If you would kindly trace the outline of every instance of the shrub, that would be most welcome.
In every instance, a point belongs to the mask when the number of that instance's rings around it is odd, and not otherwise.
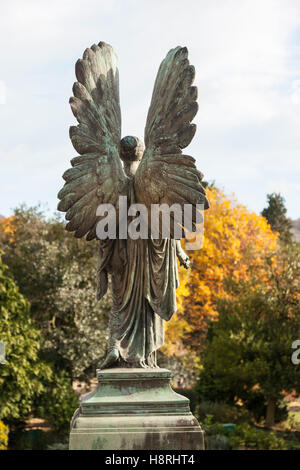
[[[200,422],[204,422],[206,420],[207,416],[211,416],[214,423],[240,423],[245,422],[250,420],[250,414],[245,408],[238,406],[229,405],[222,402],[217,402],[203,401],[198,404],[195,410],[195,414],[197,418]]]
[[[237,426],[235,434],[230,438],[232,446],[235,448],[240,447],[253,448],[261,450],[285,450],[286,448],[285,441],[282,439],[277,437],[275,433],[267,431],[260,430],[250,426],[250,425],[245,424],[243,425],[239,425]]]
[[[277,437],[275,433],[273,432],[261,430],[247,424],[243,424],[237,425],[235,429],[229,429],[218,423],[213,423],[213,419],[211,415],[208,415],[204,421],[203,428],[205,432],[206,448],[210,450],[224,450],[244,448],[264,450],[285,450],[287,446],[284,440]]]
[[[53,381],[48,384],[47,391],[41,395],[37,404],[37,414],[44,419],[58,431],[62,432],[67,430],[70,426],[70,422],[74,412],[79,405],[79,398],[76,396],[71,383],[70,378],[65,371],[60,371],[55,373]]]
[[[226,436],[221,434],[211,435],[210,437],[207,441],[206,448],[206,450],[231,450],[232,448],[231,442],[229,438]]]

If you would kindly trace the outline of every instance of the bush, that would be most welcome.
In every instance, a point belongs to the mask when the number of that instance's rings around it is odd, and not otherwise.
[[[9,429],[7,425],[5,425],[1,420],[0,422],[0,450],[7,450],[8,440]]]
[[[227,428],[223,425],[219,423],[213,423],[213,419],[211,415],[208,415],[204,421],[203,426],[205,433],[206,449],[213,450],[226,450],[243,448],[263,450],[284,450],[288,447],[283,439],[277,437],[275,433],[273,432],[261,430],[247,424],[242,424],[238,425],[234,428]]]
[[[274,432],[265,431],[257,429],[246,424],[237,426],[235,434],[230,438],[233,448],[244,447],[248,448],[252,448],[262,450],[285,450],[286,448],[285,441],[282,439],[277,437]]]
[[[37,415],[44,419],[58,431],[61,432],[65,431],[69,428],[71,419],[75,410],[79,407],[79,399],[75,394],[70,378],[67,373],[63,371],[55,372],[53,382],[49,383],[46,392],[41,395],[37,404]]]
[[[251,417],[249,413],[245,408],[238,406],[229,405],[222,402],[217,402],[203,401],[199,403],[195,410],[195,414],[197,418],[200,422],[204,422],[206,420],[207,416],[211,416],[212,422],[217,423],[240,423],[244,422],[249,421]]]
[[[20,427],[12,429],[9,435],[9,439],[8,448],[13,451],[18,450],[51,450],[53,445],[54,448],[60,444],[64,445],[65,450],[68,446],[69,434],[69,429],[65,432],[61,433],[56,430],[49,430],[35,429],[23,430],[25,429]]]
[[[231,442],[229,438],[226,436],[221,434],[217,434],[215,435],[211,435],[209,439],[207,439],[206,448],[206,450],[231,450],[232,448]]]
[[[232,435],[232,430],[225,429],[223,425],[219,423],[213,422],[213,416],[208,414],[205,418],[202,423],[202,427],[205,433],[204,435],[205,441],[205,450],[228,450],[232,449],[232,445],[229,437],[231,433]]]

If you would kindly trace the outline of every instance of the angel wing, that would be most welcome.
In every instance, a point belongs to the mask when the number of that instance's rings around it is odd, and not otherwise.
[[[96,238],[96,226],[99,219],[96,215],[97,206],[101,203],[111,203],[116,207],[119,194],[127,180],[119,156],[119,150],[121,135],[121,116],[119,100],[119,82],[116,56],[111,46],[101,41],[99,44],[85,50],[83,58],[78,60],[75,67],[77,81],[73,86],[74,97],[70,97],[71,108],[79,124],[70,128],[70,138],[75,149],[80,155],[71,160],[72,167],[65,172],[63,176],[66,182],[64,186],[58,194],[59,199],[58,210],[66,212],[66,218],[69,222],[66,226],[67,230],[75,232],[75,237],[80,238],[87,234],[86,239],[91,240]]]
[[[146,147],[144,155],[135,175],[135,191],[138,202],[146,205],[149,209],[151,204],[160,203],[165,203],[170,206],[175,203],[184,204],[193,204],[193,223],[196,218],[196,204],[204,204],[204,210],[209,207],[205,194],[205,190],[200,183],[203,177],[196,167],[194,157],[182,154],[182,150],[191,142],[196,130],[196,125],[191,123],[198,110],[197,97],[197,88],[192,85],[195,74],[194,67],[189,64],[187,48],[176,47],[169,52],[160,66],[155,83],[145,129],[145,143]]]

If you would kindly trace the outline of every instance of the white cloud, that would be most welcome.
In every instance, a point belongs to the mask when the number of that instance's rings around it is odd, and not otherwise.
[[[6,86],[5,82],[0,80],[0,104],[6,104]]]
[[[74,120],[67,103],[74,78],[74,63],[92,43],[103,40],[113,45],[119,57],[123,126],[122,133],[142,136],[153,86],[159,64],[169,49],[179,44],[188,46],[190,58],[196,69],[196,82],[199,92],[198,132],[188,151],[196,157],[206,178],[225,186],[252,209],[259,210],[265,204],[265,195],[270,181],[280,181],[280,175],[284,172],[284,181],[292,181],[299,166],[300,86],[300,68],[297,29],[300,25],[300,1],[280,0],[229,0],[225,2],[196,0],[185,3],[180,0],[72,0],[44,2],[37,0],[11,0],[1,5],[0,32],[0,56],[2,67],[1,78],[9,90],[9,98],[0,116],[1,141],[1,174],[15,186],[14,197],[23,200],[24,189],[18,196],[18,186],[14,185],[14,167],[23,171],[29,183],[36,188],[28,200],[42,199],[43,194],[55,208],[56,190],[61,181],[61,173],[75,153],[68,141],[68,127]],[[300,217],[295,187],[292,192],[282,185],[288,191],[287,202],[290,214],[294,217]],[[7,213],[7,201],[13,196],[7,192],[1,198],[0,213]],[[44,188],[39,199],[40,187],[38,181],[43,181]],[[259,186],[254,195],[253,187]]]
[[[299,105],[300,103],[300,81],[298,78],[297,80],[293,80],[291,83],[290,98],[292,103],[296,105]]]

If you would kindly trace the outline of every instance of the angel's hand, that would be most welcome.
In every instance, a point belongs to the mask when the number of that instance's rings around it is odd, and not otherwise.
[[[177,251],[177,257],[181,266],[182,266],[186,269],[189,269],[191,263],[189,258],[187,254],[181,249],[180,251]]]

